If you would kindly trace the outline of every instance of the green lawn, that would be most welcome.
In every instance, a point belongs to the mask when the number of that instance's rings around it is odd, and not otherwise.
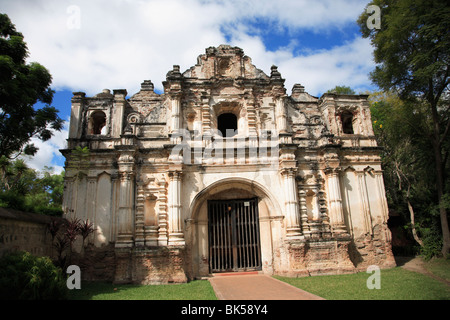
[[[437,276],[448,281],[450,281],[450,259],[441,259],[443,258],[438,259],[434,258],[429,261],[425,263],[425,268],[432,273]]]
[[[274,277],[329,300],[450,300],[450,286],[443,283],[426,275],[396,267],[394,268],[380,271],[381,289],[367,289],[367,280],[372,274],[364,272],[355,274],[328,276],[320,276],[297,278],[291,278],[276,276]],[[116,285],[109,283],[82,283],[81,290],[70,290],[69,299],[78,300],[217,300],[209,281],[205,280],[198,280],[183,284],[157,285]],[[450,280],[450,260],[438,259],[426,263],[425,268],[440,278]]]
[[[428,276],[415,272],[409,271],[399,267],[391,269],[381,270],[380,277],[381,289],[367,289],[367,280],[372,274],[364,272],[354,274],[331,276],[319,276],[299,278],[290,278],[275,276],[278,279],[329,300],[450,300],[450,286],[444,284]]]
[[[69,294],[69,299],[76,300],[215,300],[217,299],[209,281],[203,280],[199,280],[183,284],[157,285],[117,285],[109,283],[98,283],[94,282],[88,283],[82,283],[80,290],[71,290]]]

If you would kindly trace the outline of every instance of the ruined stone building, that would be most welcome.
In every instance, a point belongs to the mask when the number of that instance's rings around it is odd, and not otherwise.
[[[355,272],[373,264],[383,267],[395,266],[391,248],[391,234],[387,226],[388,212],[379,153],[372,127],[367,95],[340,95],[327,93],[318,98],[307,93],[302,85],[296,84],[288,95],[282,77],[276,66],[271,66],[270,75],[256,68],[240,48],[222,45],[208,48],[199,56],[195,65],[183,72],[176,65],[167,74],[163,94],[157,94],[151,81],[145,79],[139,92],[129,96],[126,90],[106,90],[90,98],[78,91],[73,94],[68,148],[62,151],[66,158],[65,190],[63,207],[67,218],[90,219],[97,229],[88,240],[90,244],[84,251],[94,266],[85,263],[85,270],[101,269],[96,275],[109,274],[115,282],[156,283],[182,282],[221,272],[259,270],[264,273],[292,276]],[[88,158],[75,157],[74,148],[88,146]],[[108,264],[102,263],[101,257],[108,257]]]

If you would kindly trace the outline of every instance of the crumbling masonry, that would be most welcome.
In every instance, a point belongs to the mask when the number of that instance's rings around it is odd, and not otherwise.
[[[66,158],[64,209],[66,218],[75,217],[92,221],[97,229],[79,255],[84,278],[95,279],[107,278],[116,282],[157,283],[183,282],[221,272],[260,270],[265,273],[291,276],[356,272],[374,264],[382,268],[395,266],[391,248],[391,234],[387,226],[388,211],[378,148],[373,133],[367,95],[340,95],[328,93],[319,98],[309,95],[299,83],[287,95],[282,76],[274,65],[269,75],[256,68],[240,48],[223,45],[209,48],[197,58],[197,64],[182,73],[177,65],[167,73],[163,94],[155,94],[152,82],[145,79],[139,92],[127,98],[127,90],[107,90],[88,98],[82,91],[73,94],[68,148],[62,151]],[[89,160],[82,160],[71,156],[77,146],[89,148]],[[87,161],[88,167],[76,162]]]

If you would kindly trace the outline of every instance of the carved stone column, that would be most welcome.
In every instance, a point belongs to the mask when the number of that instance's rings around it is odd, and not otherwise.
[[[120,172],[119,203],[118,223],[119,225],[118,236],[116,244],[116,247],[133,247],[133,215],[132,208],[133,210],[134,180],[134,172],[124,171],[126,172]]]
[[[178,94],[172,94],[171,96],[170,94],[171,109],[172,115],[171,124],[172,132],[177,132],[180,128],[180,111],[181,113],[180,106],[181,104],[180,99],[180,95]]]
[[[74,92],[71,102],[72,102],[71,111],[70,123],[69,132],[69,139],[76,139],[80,138],[82,131],[82,112],[85,102],[84,104],[85,92]]]
[[[301,223],[301,228],[302,232],[305,237],[309,237],[311,232],[310,231],[310,227],[308,221],[306,198],[306,194],[305,190],[301,189],[299,192],[300,215]]]
[[[382,215],[384,219],[384,223],[385,221],[386,223],[389,218],[389,214],[387,202],[383,177],[383,173],[380,169],[379,171],[374,171],[375,181],[376,179],[378,193],[378,197],[380,200],[382,208]]]
[[[88,221],[95,224],[93,225],[97,225],[98,223],[96,215],[97,190],[97,176],[88,176],[87,179],[87,191],[86,218],[90,220]],[[97,237],[98,231],[98,229],[94,234],[89,236],[88,239],[89,242]]]
[[[168,200],[169,214],[169,245],[184,245],[185,243],[183,230],[183,226],[181,214],[181,179],[182,175],[181,171],[177,170],[173,170],[169,172]]]
[[[164,179],[162,179],[157,182],[158,190],[158,199],[157,203],[158,219],[159,224],[157,244],[160,246],[166,246],[168,242],[168,216],[166,188],[166,183]]]
[[[358,184],[358,189],[360,197],[359,202],[360,200],[361,209],[363,218],[364,228],[364,232],[370,234],[372,234],[372,224],[371,220],[369,204],[369,200],[366,187],[365,175],[365,171],[358,171],[354,172],[356,173]]]
[[[245,102],[245,107],[247,115],[248,125],[248,135],[251,137],[256,137],[257,135],[257,126],[256,124],[257,120],[256,115],[255,100],[251,92],[247,92],[244,96]]]
[[[283,177],[285,197],[286,200],[285,205],[287,224],[287,238],[292,239],[298,239],[301,237],[301,233],[299,217],[299,208],[298,203],[297,190],[295,178],[296,168],[291,167],[289,168],[284,168],[280,171]]]
[[[326,170],[328,185],[328,190],[330,210],[330,221],[333,233],[347,233],[347,230],[345,224],[342,204],[342,200],[339,179],[339,170],[335,168],[331,168]]]
[[[118,235],[116,243],[116,247],[121,247],[125,248],[133,246],[134,220],[133,210],[134,206],[134,189],[135,184],[134,161],[134,156],[135,150],[131,149],[127,147],[121,150],[118,160],[119,187],[118,216],[117,220],[118,222]]]
[[[284,96],[281,96],[276,98],[275,103],[276,119],[277,123],[277,128],[280,133],[284,133],[287,132],[286,110],[284,102]]]
[[[135,212],[136,210],[135,219],[135,242],[136,246],[144,246],[145,244],[144,231],[144,206],[145,198],[142,181],[138,182],[138,183],[136,203],[136,207]]]

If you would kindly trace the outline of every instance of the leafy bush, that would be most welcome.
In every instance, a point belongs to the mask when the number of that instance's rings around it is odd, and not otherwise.
[[[0,300],[8,299],[33,300],[47,300],[66,299],[68,292],[65,279],[60,268],[56,268],[49,257],[36,257],[27,252],[9,253],[0,259]]]
[[[438,257],[441,255],[442,243],[442,236],[439,229],[436,225],[431,226],[433,227],[421,229],[423,234],[422,239],[424,245],[420,251],[423,258],[427,261],[434,257]]]

